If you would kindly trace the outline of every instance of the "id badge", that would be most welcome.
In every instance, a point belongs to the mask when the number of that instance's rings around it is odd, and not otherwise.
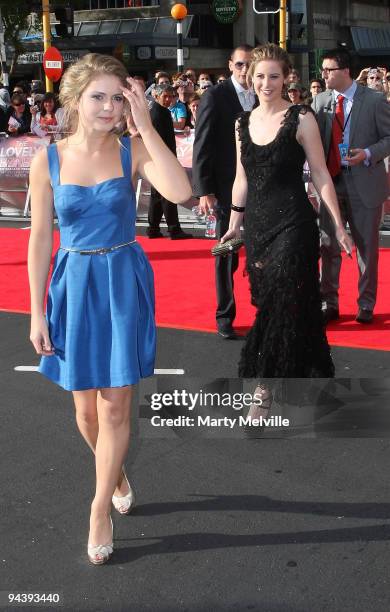
[[[345,159],[348,155],[348,147],[346,144],[342,143],[338,145],[341,159],[341,161],[345,161]]]

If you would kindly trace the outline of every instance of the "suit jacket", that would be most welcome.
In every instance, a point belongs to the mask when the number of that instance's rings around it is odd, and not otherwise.
[[[150,110],[150,114],[153,126],[169,149],[176,155],[176,143],[172,119],[170,111],[156,102],[154,102]]]
[[[5,132],[7,128],[6,116],[6,112],[0,107],[0,132]]]
[[[232,196],[232,188],[236,171],[235,122],[238,116],[243,110],[232,81],[229,79],[211,88],[202,95],[197,114],[193,152],[193,161],[192,170],[194,190],[194,195],[198,197],[209,194],[214,194],[218,200],[220,205],[224,207],[230,207]]]
[[[365,167],[364,163],[351,167],[351,176],[357,190],[361,194],[362,203],[368,208],[374,208],[381,205],[389,195],[389,184],[383,159],[390,154],[390,105],[383,94],[358,84],[353,100],[350,122],[349,148],[369,148],[371,155],[370,165]],[[316,113],[326,157],[329,151],[335,107],[331,90],[328,90],[314,97],[312,107]]]

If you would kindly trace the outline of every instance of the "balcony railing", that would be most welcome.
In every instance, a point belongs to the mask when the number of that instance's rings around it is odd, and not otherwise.
[[[160,4],[159,0],[85,0],[84,2],[77,5],[77,10],[95,10],[104,9],[127,8],[140,8],[144,7],[157,6]]]

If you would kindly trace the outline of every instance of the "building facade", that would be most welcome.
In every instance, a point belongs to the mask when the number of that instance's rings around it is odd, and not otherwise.
[[[78,0],[75,14],[75,36],[71,39],[55,38],[55,14],[52,15],[53,29],[53,44],[62,51],[67,63],[90,51],[113,54],[121,59],[132,73],[140,73],[149,78],[157,69],[176,70],[176,25],[169,13],[174,2],[167,0]],[[290,52],[294,64],[301,72],[303,82],[318,72],[320,54],[322,50],[340,45],[353,51],[356,75],[363,66],[390,65],[390,10],[388,0],[289,0],[290,9],[288,35]],[[185,65],[214,73],[226,70],[231,48],[242,43],[257,45],[269,41],[278,42],[278,15],[260,15],[255,12],[257,0],[215,0],[211,3],[203,0],[187,0],[188,16],[183,23],[185,54]],[[42,77],[41,59],[42,39],[27,32],[24,41],[26,52],[19,60],[16,76]]]

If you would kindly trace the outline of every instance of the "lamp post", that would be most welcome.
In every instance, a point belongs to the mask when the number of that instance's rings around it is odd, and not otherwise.
[[[51,45],[51,37],[50,14],[50,7],[49,0],[42,0],[42,13],[43,33],[44,53]],[[46,75],[45,79],[46,85],[46,92],[53,92],[53,83]]]
[[[178,3],[172,6],[171,13],[172,18],[176,20],[177,24],[177,71],[182,72],[184,68],[183,46],[182,23],[183,19],[187,16],[187,9],[185,5],[180,3]]]
[[[287,0],[280,0],[279,24],[279,46],[285,50],[287,49],[287,40],[288,36],[287,27]]]

